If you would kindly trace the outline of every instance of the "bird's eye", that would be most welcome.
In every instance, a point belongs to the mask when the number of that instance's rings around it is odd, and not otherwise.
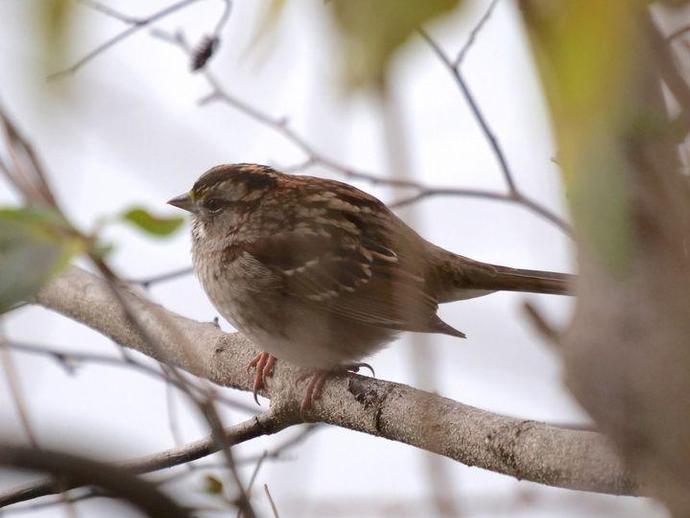
[[[224,208],[225,204],[224,200],[212,198],[204,202],[204,206],[207,211],[212,214],[218,214]]]

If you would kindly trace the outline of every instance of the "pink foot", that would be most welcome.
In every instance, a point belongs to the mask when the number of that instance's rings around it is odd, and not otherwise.
[[[369,369],[375,377],[374,369],[369,364],[363,363],[355,363],[331,370],[318,370],[301,376],[295,381],[298,383],[304,380],[309,379],[304,397],[300,406],[300,410],[304,412],[312,408],[315,401],[320,398],[322,389],[326,381],[330,376],[350,372],[358,372],[360,368],[364,367]]]
[[[273,375],[274,366],[277,358],[266,352],[261,352],[254,357],[247,367],[247,371],[248,371],[255,367],[255,377],[253,387],[253,394],[255,402],[259,405],[257,392],[260,390],[267,387],[266,380]]]

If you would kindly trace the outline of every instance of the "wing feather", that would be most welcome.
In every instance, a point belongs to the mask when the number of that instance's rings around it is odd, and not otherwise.
[[[425,290],[423,277],[398,271],[398,258],[396,253],[385,245],[367,246],[361,240],[344,239],[339,233],[330,233],[328,238],[321,233],[306,233],[299,231],[289,231],[256,241],[245,249],[252,257],[274,273],[280,281],[280,288],[288,295],[323,310],[360,323],[402,330],[426,330],[437,308],[437,303]]]

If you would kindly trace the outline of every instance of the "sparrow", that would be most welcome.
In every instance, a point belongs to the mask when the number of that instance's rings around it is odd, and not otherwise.
[[[208,297],[220,314],[262,350],[248,366],[255,369],[254,398],[271,375],[277,358],[305,368],[310,379],[301,407],[304,411],[314,404],[328,375],[367,366],[360,361],[384,347],[403,331],[438,333],[465,339],[465,334],[442,320],[437,314],[438,304],[482,296],[499,290],[553,294],[570,294],[575,281],[572,275],[507,267],[476,261],[440,248],[421,237],[378,199],[346,183],[311,176],[286,174],[264,165],[241,163],[215,166],[204,173],[188,192],[167,202],[192,214],[192,253],[194,269]]]

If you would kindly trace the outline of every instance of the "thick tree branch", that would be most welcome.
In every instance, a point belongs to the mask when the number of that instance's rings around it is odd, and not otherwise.
[[[617,494],[636,494],[640,491],[636,482],[622,466],[605,439],[597,433],[564,429],[536,422],[497,415],[403,385],[359,376],[334,378],[325,384],[321,400],[307,413],[299,417],[307,420],[324,422],[405,443],[440,454],[465,464],[553,486]],[[211,324],[199,323],[167,311],[145,299],[141,293],[130,291],[124,294],[148,332],[155,335],[166,348],[165,358],[176,366],[219,384],[249,391],[252,387],[252,376],[244,369],[256,352],[250,341],[238,333],[226,334]],[[159,352],[150,350],[146,340],[129,323],[105,281],[74,266],[42,289],[37,298],[38,303],[90,326],[121,344],[155,357]],[[279,408],[283,415],[299,416],[300,387],[295,384],[296,369],[280,361],[270,388],[273,408]],[[158,316],[161,312],[193,346],[196,360],[191,364],[174,339],[176,334],[160,324]]]

